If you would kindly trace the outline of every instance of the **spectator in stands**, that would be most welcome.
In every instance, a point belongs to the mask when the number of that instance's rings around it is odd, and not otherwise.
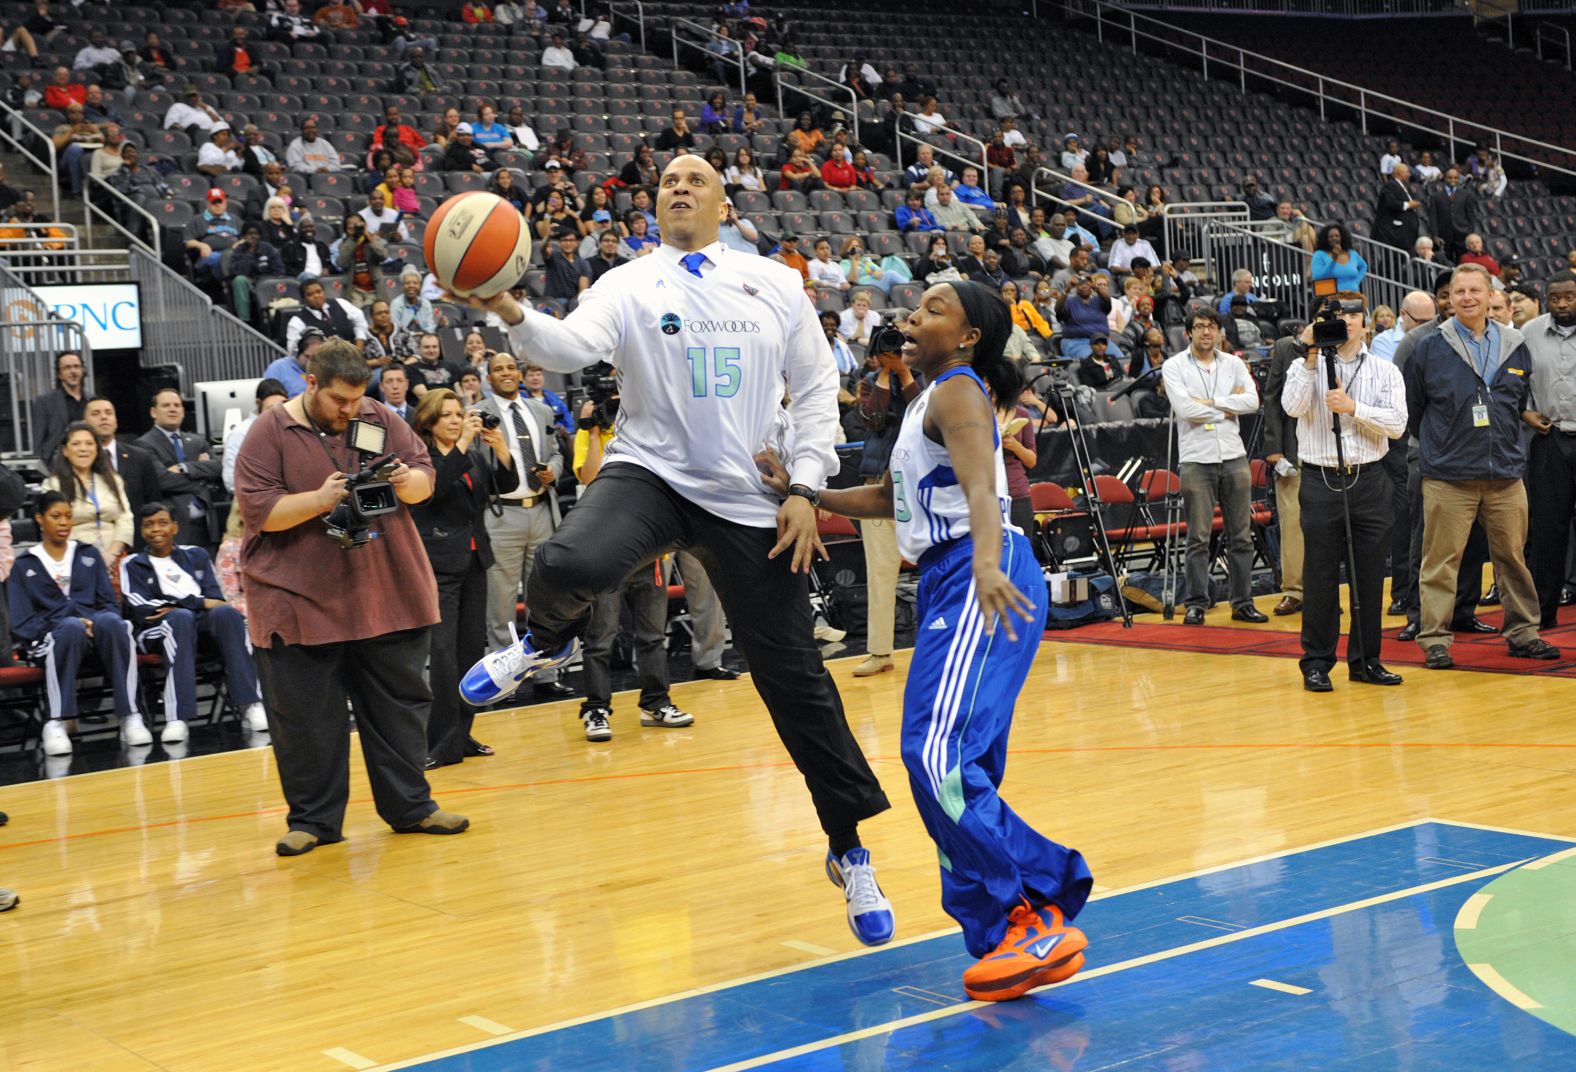
[[[1433,184],[1430,192],[1429,211],[1432,233],[1443,240],[1446,254],[1457,262],[1466,250],[1466,237],[1478,230],[1482,211],[1473,187],[1462,184],[1459,169],[1451,164],[1438,183]]]
[[[222,479],[222,460],[211,459],[207,441],[197,434],[181,431],[186,414],[183,400],[177,387],[165,386],[155,391],[149,413],[154,425],[136,441],[136,445],[152,454],[163,470],[160,474],[160,498],[170,504],[180,526],[182,541],[212,548],[219,540],[218,517],[212,502]]]
[[[183,90],[182,99],[172,104],[166,112],[162,125],[163,129],[177,129],[185,131],[194,138],[206,136],[215,126],[224,122],[216,110],[203,102],[198,87],[188,83]]]
[[[1007,78],[998,78],[995,83],[989,104],[992,117],[999,122],[1010,118],[1015,119],[1033,117],[1033,113],[1024,103],[1020,95],[1010,87]]]
[[[480,0],[464,0],[461,6],[461,20],[469,25],[475,25],[491,23],[495,21],[493,12],[490,6]]]
[[[984,232],[987,226],[972,208],[955,198],[953,189],[945,181],[932,185],[930,193],[926,195],[926,202],[934,219],[945,230]],[[930,205],[930,194],[934,194],[935,203]]]
[[[841,193],[846,193],[856,188],[858,184],[858,176],[852,164],[851,159],[840,154],[834,154],[819,166],[819,177],[826,188]]]
[[[779,182],[778,189],[784,191],[793,190],[803,193],[809,193],[819,188],[821,184],[819,168],[804,150],[794,148],[788,162],[779,170]]]
[[[643,143],[636,147],[636,151],[620,172],[619,179],[628,187],[656,187],[660,176],[660,170],[656,165],[651,145]]]
[[[236,151],[230,128],[225,122],[214,126],[209,135],[209,140],[202,145],[198,153],[196,169],[209,176],[218,176],[242,170],[242,159]]]
[[[1512,325],[1521,330],[1524,325],[1540,315],[1540,299],[1534,284],[1528,283],[1507,287],[1512,313]],[[1529,342],[1536,358],[1538,349]]]
[[[1405,363],[1409,428],[1418,440],[1423,490],[1423,543],[1420,579],[1422,614],[1418,638],[1428,669],[1447,669],[1454,665],[1450,653],[1457,573],[1474,519],[1485,531],[1504,612],[1501,630],[1512,657],[1548,660],[1561,658],[1558,649],[1539,636],[1540,599],[1523,556],[1528,524],[1525,423],[1523,412],[1536,411],[1526,370],[1538,368],[1520,332],[1491,322],[1486,314],[1493,279],[1481,265],[1466,264],[1454,270],[1448,295],[1453,315],[1433,333],[1420,336]]]
[[[731,199],[726,199],[727,214],[719,227],[719,241],[727,247],[749,255],[758,255],[760,234],[755,225],[745,217],[739,214]]]
[[[109,174],[110,184],[134,200],[139,201],[147,197],[167,197],[170,193],[169,188],[158,173],[143,165],[136,145],[124,139],[121,144],[122,166]],[[140,225],[128,209],[122,222],[134,228]],[[143,238],[152,238],[145,234]]]
[[[342,170],[341,157],[328,140],[319,136],[319,127],[316,118],[309,116],[302,122],[300,135],[289,143],[286,149],[286,162],[289,171],[296,174],[333,173]]]
[[[587,236],[584,242],[595,242],[595,248],[590,257],[583,258],[589,269],[590,284],[593,284],[609,271],[624,262],[627,258],[622,255],[620,238],[615,230],[608,228],[602,230],[599,236]],[[599,215],[611,218],[606,210],[599,210]]]
[[[571,226],[560,226],[551,242],[544,241],[544,261],[546,269],[544,296],[562,301],[571,309],[582,291],[589,287],[592,278],[590,265],[578,256],[578,248],[581,236],[577,227]]]
[[[214,187],[207,192],[205,210],[187,224],[184,246],[193,259],[193,275],[200,280],[206,278],[219,279],[221,254],[236,242],[240,233],[240,219],[228,211],[228,200],[224,190]]]
[[[1289,200],[1283,200],[1277,203],[1275,216],[1267,222],[1260,232],[1275,240],[1300,247],[1311,254],[1317,241],[1315,231],[1301,210]],[[1157,231],[1163,230],[1163,221]]]
[[[1061,169],[1070,175],[1074,168],[1085,165],[1088,157],[1088,152],[1082,145],[1081,140],[1075,132],[1069,132],[1064,137],[1062,150],[1060,156]]]
[[[238,318],[253,325],[260,321],[263,310],[256,307],[254,299],[254,288],[257,280],[283,275],[285,271],[282,250],[262,239],[260,225],[254,222],[243,223],[240,239],[222,253],[216,277],[228,283],[231,306]]]
[[[1160,262],[1161,258],[1148,241],[1140,237],[1139,228],[1133,223],[1124,227],[1120,238],[1112,247],[1109,253],[1108,265],[1113,272],[1122,273],[1130,270],[1135,259],[1142,258],[1152,265]]]
[[[988,209],[994,209],[995,203],[992,197],[980,184],[979,168],[972,166],[964,166],[961,180],[953,190],[954,198],[967,206],[976,206]]]
[[[389,302],[379,297],[370,305],[369,335],[363,355],[369,367],[374,370],[374,384],[380,397],[384,397],[381,380],[388,369],[416,356],[418,333],[400,329],[394,322]]]
[[[583,234],[579,218],[566,204],[563,194],[557,190],[551,190],[546,196],[544,204],[535,212],[532,225],[536,232],[539,240],[544,241],[565,231],[572,231],[578,240]]]
[[[808,263],[809,280],[817,286],[826,286],[841,291],[848,291],[852,285],[847,275],[847,270],[832,259],[830,241],[823,237],[816,240],[813,249],[814,258]]]
[[[903,178],[906,185],[910,187],[920,187],[922,191],[928,193],[932,187],[932,172],[938,166],[935,161],[933,146],[922,144],[917,147],[915,161],[905,169]],[[949,185],[956,178],[949,170],[942,167],[942,176]]]
[[[658,151],[677,152],[693,151],[696,146],[696,136],[690,127],[685,108],[675,108],[672,112],[672,120],[670,126],[659,134],[656,140],[655,147]]]
[[[765,192],[766,175],[755,165],[753,153],[748,146],[739,146],[735,152],[733,163],[723,172],[725,191],[731,196],[741,190],[756,192]]]
[[[426,333],[419,338],[415,360],[407,360],[404,366],[412,384],[411,390],[417,398],[421,398],[430,390],[441,388],[455,389],[465,367],[442,359],[441,341],[436,334]]]
[[[241,141],[236,150],[241,160],[241,170],[260,179],[268,180],[268,169],[271,164],[279,169],[274,180],[269,180],[269,185],[276,187],[283,182],[283,170],[276,155],[264,143],[262,133],[255,124],[249,123],[243,127]]]
[[[19,557],[6,581],[7,599],[13,634],[29,659],[42,664],[49,677],[48,718],[42,730],[42,748],[47,756],[68,755],[73,747],[65,722],[77,716],[78,667],[90,646],[97,652],[114,696],[114,714],[120,718],[124,742],[135,747],[152,743],[137,707],[137,666],[133,657],[130,625],[121,618],[102,554],[73,540],[73,503],[57,490],[41,493],[33,514],[41,541]]]
[[[55,387],[31,400],[32,451],[47,465],[64,439],[67,426],[83,420],[86,401],[85,383],[85,365],[81,354],[73,349],[59,352],[55,360]]]
[[[862,289],[853,292],[849,308],[842,312],[839,319],[838,334],[848,343],[862,347],[867,344],[872,333],[881,326],[882,319],[880,314],[871,309],[870,291]]]
[[[395,414],[410,423],[414,424],[418,406],[409,397],[411,386],[409,372],[405,363],[401,362],[385,366],[379,381],[379,398]]]
[[[759,105],[755,93],[747,92],[740,104],[735,107],[731,121],[732,133],[748,135],[765,132],[766,128],[767,116],[764,109]]]
[[[353,30],[359,28],[360,21],[356,5],[360,5],[360,0],[349,2],[345,0],[329,0],[329,2],[318,8],[313,15],[314,24],[329,31]]]
[[[1252,272],[1247,269],[1237,269],[1232,274],[1231,279],[1232,287],[1231,291],[1221,296],[1217,306],[1219,313],[1223,316],[1229,314],[1232,298],[1239,296],[1245,299],[1250,304],[1257,301],[1258,297],[1253,291],[1254,280]]]
[[[490,154],[512,150],[514,145],[507,128],[497,121],[495,111],[491,105],[483,103],[479,108],[477,122],[471,124],[474,142]]]
[[[179,66],[178,62],[163,43],[158,31],[148,31],[145,35],[145,43],[139,54],[144,62],[159,70],[172,71]],[[170,125],[166,121],[165,128]]]
[[[145,503],[158,499],[161,493],[161,468],[153,456],[130,440],[123,442],[117,438],[118,421],[114,405],[108,399],[93,397],[87,400],[82,421],[93,429],[103,453],[122,482],[131,516]],[[133,532],[133,547],[140,547],[141,535]]]
[[[809,282],[809,263],[799,249],[799,237],[791,230],[784,230],[778,236],[776,248],[770,252],[771,259],[779,261],[798,271],[804,281]]]
[[[741,54],[739,42],[733,40],[731,29],[725,22],[716,27],[717,36],[711,39],[703,49],[708,54],[707,64],[717,83],[730,84],[738,74]]]
[[[120,566],[121,592],[140,648],[161,653],[168,669],[164,694],[165,725],[160,738],[165,744],[184,742],[188,737],[187,722],[197,713],[196,665],[199,636],[209,636],[215,641],[226,672],[231,701],[239,705],[249,728],[266,727],[244,615],[226,602],[207,551],[200,547],[176,546],[177,525],[169,506],[159,501],[145,504],[138,513],[145,550],[126,559]]]
[[[648,214],[636,209],[632,209],[625,215],[623,227],[627,232],[623,237],[623,241],[637,257],[652,252],[660,243],[660,238],[651,227]]]
[[[1021,278],[1037,279],[1050,273],[1049,268],[1031,244],[1028,231],[1021,227],[1011,228],[1009,246],[1000,252],[1002,269],[1009,276],[1016,279]]]
[[[998,291],[1004,282],[1008,281],[1010,277],[1001,267],[1001,254],[994,248],[987,247],[981,259],[981,268],[968,274],[970,279],[981,283]]]
[[[286,349],[296,353],[302,332],[308,328],[317,328],[328,338],[339,338],[352,343],[360,350],[364,349],[369,330],[364,315],[356,305],[342,298],[330,299],[321,281],[313,278],[301,285],[302,305],[287,326]]]
[[[1338,291],[1359,291],[1368,271],[1368,266],[1364,258],[1354,249],[1349,231],[1341,224],[1333,223],[1325,226],[1319,233],[1310,267],[1310,280],[1316,283],[1322,280],[1334,280]]]
[[[545,387],[545,369],[533,362],[527,361],[520,368],[520,376],[519,393],[523,398],[535,400],[548,408],[553,414],[552,422],[555,429],[569,432],[574,426],[570,418],[570,410],[565,400],[557,394]]]
[[[86,91],[84,84],[72,81],[72,71],[61,64],[54,69],[51,82],[43,91],[43,102],[45,107],[64,112],[72,104],[80,105],[85,101]]]
[[[304,41],[315,41],[328,36],[328,32],[301,13],[301,0],[282,0],[281,8],[270,12],[268,16],[269,35],[275,39],[289,42]]]
[[[1387,144],[1385,153],[1381,155],[1379,166],[1381,180],[1386,180],[1392,177],[1394,167],[1402,162],[1400,143],[1394,139],[1390,139]]]
[[[304,284],[327,273],[333,262],[329,245],[317,238],[316,222],[309,217],[303,217],[295,227],[293,233],[286,232],[286,243],[282,248],[285,260],[286,272]]]
[[[1421,223],[1419,212],[1423,205],[1410,189],[1411,171],[1407,164],[1396,161],[1378,196],[1372,228],[1375,240],[1402,250],[1412,248],[1417,239]],[[1339,289],[1357,289],[1343,287]]]
[[[1016,283],[1010,280],[999,289],[1003,299],[1007,303],[1015,325],[1027,332],[1031,332],[1031,339],[1036,337],[1048,341],[1053,333],[1052,325],[1040,314],[1031,301],[1021,295]]]
[[[912,187],[907,194],[905,203],[897,208],[895,215],[895,222],[897,230],[904,233],[931,231],[943,231],[942,227],[930,210],[924,207],[924,196],[922,190]]]
[[[372,149],[404,147],[413,158],[407,161],[400,161],[397,153],[396,160],[402,163],[414,163],[421,149],[430,144],[414,127],[402,121],[400,110],[397,105],[391,104],[386,107],[384,122],[374,130],[371,145]]]
[[[868,253],[862,239],[856,236],[847,239],[843,245],[841,267],[848,282],[855,286],[875,286],[888,295],[892,287],[911,281],[911,276],[902,262],[894,258],[892,263],[884,263]]]
[[[475,144],[472,127],[469,123],[462,122],[453,128],[452,137],[448,138],[444,154],[439,159],[437,164],[438,170],[483,173],[495,170],[498,166],[482,146]]]
[[[1112,306],[1110,296],[1097,292],[1088,270],[1082,270],[1076,277],[1070,290],[1064,294],[1056,309],[1057,318],[1063,327],[1061,351],[1064,356],[1078,358],[1086,357],[1091,353],[1090,340],[1105,335]],[[988,258],[993,251],[987,251]]]
[[[882,77],[870,63],[861,56],[856,55],[852,60],[844,64],[837,77],[838,82],[848,87],[861,100],[869,99],[875,96],[882,85]]]
[[[1508,295],[1502,289],[1494,288],[1489,295],[1488,308],[1489,319],[1496,323],[1506,327],[1514,326]]]
[[[1483,266],[1491,276],[1499,277],[1501,273],[1501,266],[1495,258],[1487,252],[1482,236],[1477,233],[1471,233],[1464,238],[1465,250],[1458,259],[1458,264],[1477,264]]]
[[[808,155],[812,154],[827,140],[824,133],[816,124],[810,111],[801,111],[796,119],[794,128],[786,135],[785,140],[789,146]]]
[[[427,62],[425,48],[413,45],[405,53],[405,60],[398,68],[396,80],[401,91],[408,94],[425,95],[439,93],[444,90],[445,84],[439,75]],[[448,133],[459,120],[458,110],[450,108],[455,113],[451,122],[446,111],[444,118],[445,127],[440,127],[441,136],[433,138],[440,146],[446,143]]]
[[[20,24],[11,29],[7,29],[4,24],[0,24],[0,52],[14,51],[19,47],[28,55],[32,66],[41,67],[46,64],[40,55],[35,38],[25,24]]]
[[[1438,180],[1442,174],[1441,170],[1433,161],[1432,153],[1424,150],[1420,155],[1419,161],[1414,170],[1417,180],[1425,185],[1430,184]]]
[[[515,183],[513,170],[501,167],[492,173],[488,186],[490,192],[513,205],[523,215],[529,215],[530,202],[527,191]]]
[[[383,235],[374,232],[368,227],[364,216],[356,214],[345,218],[345,234],[331,249],[335,270],[346,277],[350,299],[358,308],[367,309],[378,297],[378,283],[381,277],[380,265],[389,256]]]
[[[58,491],[69,497],[72,511],[71,539],[102,551],[111,569],[130,548],[133,541],[133,517],[124,482],[112,463],[109,450],[102,447],[96,430],[82,420],[67,426],[61,448],[56,452],[43,483],[44,489]]]
[[[522,155],[527,163],[531,162],[542,147],[541,141],[534,129],[524,115],[523,107],[517,103],[509,108],[506,127],[514,144],[514,151]]]
[[[1239,199],[1247,205],[1250,219],[1256,221],[1270,219],[1276,214],[1277,200],[1267,193],[1260,190],[1256,176],[1249,175],[1244,179]]]
[[[103,134],[99,127],[85,119],[83,106],[77,102],[66,107],[66,122],[55,127],[52,138],[57,154],[66,168],[69,191],[72,196],[80,196],[84,188],[85,178],[84,157],[103,145]]]
[[[974,234],[967,239],[965,254],[957,258],[956,264],[959,271],[966,279],[983,268],[983,256],[986,249],[985,240],[982,235]]]
[[[119,126],[113,122],[102,126],[103,143],[90,156],[88,173],[92,176],[106,180],[124,164],[122,150],[126,143]]]
[[[948,129],[949,124],[946,115],[940,111],[935,96],[929,95],[922,98],[920,111],[912,116],[916,131],[922,136],[928,137],[933,134],[944,134],[949,138],[954,136]]]
[[[387,242],[398,242],[407,243],[411,241],[410,234],[402,219],[402,213],[388,204],[380,189],[375,189],[368,195],[367,204],[356,214],[365,222],[368,233]]]
[[[934,282],[940,282],[962,278],[952,260],[947,240],[944,236],[939,234],[931,239],[925,256],[918,261],[913,271],[915,280],[928,288]]]
[[[326,333],[318,326],[301,326],[292,339],[287,335],[288,352],[271,363],[264,371],[264,378],[277,380],[285,387],[288,397],[295,397],[306,389],[304,373],[311,354],[326,340]],[[296,322],[293,318],[287,329],[295,326]]]
[[[83,104],[84,119],[97,124],[119,123],[123,121],[121,114],[113,103],[106,101],[102,87],[95,83],[86,86]]]
[[[1501,261],[1501,271],[1499,277],[1506,290],[1510,290],[1522,282],[1522,267],[1520,259],[1512,253]]]

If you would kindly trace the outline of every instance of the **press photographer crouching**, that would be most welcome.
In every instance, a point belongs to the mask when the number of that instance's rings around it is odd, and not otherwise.
[[[426,731],[431,695],[423,678],[431,626],[439,620],[434,571],[407,508],[431,496],[434,472],[427,449],[409,426],[380,403],[364,397],[371,371],[353,344],[331,339],[314,352],[306,365],[304,393],[259,416],[236,459],[236,503],[247,525],[240,561],[248,594],[249,625],[282,788],[289,807],[287,835],[275,847],[280,856],[294,856],[340,840],[349,787],[349,731],[345,698],[352,700],[377,813],[399,833],[456,834],[468,828],[467,818],[438,809],[425,778]]]
[[[448,388],[428,390],[414,416],[415,431],[427,446],[434,471],[433,497],[411,508],[411,512],[438,583],[439,620],[431,634],[429,681],[433,695],[427,727],[427,769],[459,763],[466,757],[491,755],[494,751],[471,736],[476,710],[461,699],[458,688],[462,668],[467,668],[486,651],[487,571],[495,561],[484,521],[491,493],[513,491],[520,483],[497,414],[466,410],[460,398]]]

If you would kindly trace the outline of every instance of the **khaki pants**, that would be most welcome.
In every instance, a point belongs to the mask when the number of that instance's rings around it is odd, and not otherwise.
[[[859,522],[866,564],[867,582],[867,650],[870,654],[884,656],[892,654],[894,644],[896,588],[901,568],[901,556],[898,550],[895,523],[892,519],[863,519]]]
[[[1463,551],[1474,519],[1480,522],[1487,537],[1490,558],[1501,596],[1505,620],[1500,633],[1512,644],[1524,645],[1538,639],[1539,601],[1523,554],[1528,532],[1528,501],[1522,480],[1480,480],[1452,482],[1426,478],[1422,481],[1424,530],[1420,578],[1421,616],[1418,643],[1424,650],[1435,645],[1449,646],[1453,639],[1450,627],[1455,604],[1457,582]]]
[[[1303,599],[1303,563],[1304,551],[1300,499],[1301,473],[1299,469],[1289,476],[1276,476],[1274,485],[1277,502],[1277,512],[1280,543],[1281,591],[1286,595],[1299,599]]]

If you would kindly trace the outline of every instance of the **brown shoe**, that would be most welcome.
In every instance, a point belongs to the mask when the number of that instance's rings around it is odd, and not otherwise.
[[[1299,598],[1288,595],[1282,598],[1273,609],[1273,614],[1277,616],[1286,616],[1300,612],[1303,606],[1303,601]]]
[[[445,811],[440,808],[435,810],[418,823],[412,826],[401,828],[396,828],[395,832],[403,834],[412,833],[443,835],[458,834],[468,829],[469,821],[465,816]]]
[[[303,830],[292,829],[276,845],[276,854],[283,857],[303,855],[322,844],[334,844],[344,841],[343,837],[322,837]]]
[[[869,654],[866,658],[856,665],[852,672],[854,677],[867,677],[894,670],[894,663],[891,655],[883,655]]]

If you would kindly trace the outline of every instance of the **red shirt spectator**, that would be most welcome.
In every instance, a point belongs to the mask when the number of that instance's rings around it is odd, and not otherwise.
[[[1501,266],[1494,257],[1485,250],[1480,250],[1476,252],[1468,251],[1463,253],[1458,261],[1458,265],[1476,264],[1481,266],[1497,279],[1501,274]]]
[[[71,104],[84,104],[86,90],[83,84],[70,82],[70,71],[63,66],[56,68],[52,83],[44,89],[43,102],[46,107],[58,110],[63,112]]]
[[[987,145],[986,154],[988,166],[1012,170],[1016,168],[1016,162],[1015,153],[1011,146],[993,144]]]
[[[821,166],[821,179],[828,188],[846,192],[858,184],[858,175],[852,164],[838,155],[834,155]]]
[[[376,128],[372,141],[372,149],[384,148],[386,131],[393,134],[395,143],[407,146],[414,151],[418,151],[430,143],[412,127],[406,124],[396,122],[391,128],[391,124],[386,123]]]
[[[490,8],[479,0],[470,0],[462,6],[462,20],[468,24],[491,23],[495,20]]]

